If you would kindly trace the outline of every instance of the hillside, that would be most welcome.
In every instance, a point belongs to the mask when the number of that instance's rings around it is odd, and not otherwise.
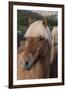
[[[17,30],[22,32],[22,35],[24,35],[26,31],[29,26],[29,19],[32,20],[31,23],[37,20],[43,20],[46,16],[48,23],[49,28],[50,27],[51,30],[53,26],[57,26],[58,21],[57,20],[57,15],[45,16],[44,17],[35,11],[35,12],[30,11],[28,10],[29,11],[25,10],[18,10],[17,13]]]

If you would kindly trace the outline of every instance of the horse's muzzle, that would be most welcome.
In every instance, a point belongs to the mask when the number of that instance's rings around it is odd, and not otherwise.
[[[23,68],[28,71],[31,69],[34,63],[34,61],[33,60],[30,60],[26,61],[26,62]]]
[[[32,69],[33,65],[35,65],[36,61],[37,63],[37,58],[39,54],[40,46],[37,50],[36,54],[34,54],[36,55],[32,57],[30,54],[30,57],[26,62],[23,68],[26,70],[28,70]]]

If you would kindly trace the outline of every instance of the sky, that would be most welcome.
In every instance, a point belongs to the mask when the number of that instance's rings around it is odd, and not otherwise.
[[[34,12],[41,14],[39,15],[46,16],[57,15],[58,13],[54,11],[31,11]]]

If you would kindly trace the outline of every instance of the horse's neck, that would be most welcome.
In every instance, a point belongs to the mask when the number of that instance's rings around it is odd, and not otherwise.
[[[50,44],[51,42],[51,34],[48,26],[46,26],[44,30],[46,32],[43,32],[47,35],[45,37],[49,42]]]

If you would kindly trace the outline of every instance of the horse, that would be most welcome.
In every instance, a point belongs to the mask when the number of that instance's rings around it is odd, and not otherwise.
[[[52,52],[51,56],[52,55],[51,63],[52,63],[55,53],[56,51],[57,53],[58,43],[58,27],[56,26],[54,26],[51,33],[52,41],[51,39],[52,45],[52,49],[51,54]],[[55,49],[56,49],[56,50],[55,51]]]
[[[49,78],[50,74],[48,73],[50,73],[50,69],[51,55],[51,34],[48,26],[46,20],[38,20],[34,22],[29,26],[29,27],[24,36],[25,40],[24,49],[19,53],[17,53],[17,78],[18,80],[29,79],[38,79],[45,78]]]
[[[52,34],[52,41],[55,47],[56,46],[58,45],[58,27],[56,26],[54,26],[52,32],[51,36]]]
[[[54,26],[51,33],[52,39],[52,56],[50,69],[50,77],[52,78],[56,78],[58,75],[58,27],[56,26]]]

